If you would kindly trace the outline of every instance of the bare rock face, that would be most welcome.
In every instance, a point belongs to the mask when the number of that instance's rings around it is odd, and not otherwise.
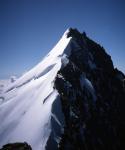
[[[0,150],[28,150],[32,150],[31,146],[29,145],[25,142],[23,143],[11,143],[3,146],[3,148],[1,149]]]
[[[124,141],[125,137],[125,89],[125,77],[123,73],[117,69],[114,68],[111,58],[106,52],[103,47],[93,41],[87,37],[85,33],[83,34],[79,33],[76,29],[71,29],[67,36],[68,37],[72,37],[73,41],[71,47],[71,52],[70,56],[66,56],[69,60],[68,64],[59,71],[56,78],[55,83],[55,87],[60,94],[61,101],[62,105],[62,109],[65,117],[65,121],[66,125],[59,144],[57,149],[64,150],[119,150],[125,147]]]

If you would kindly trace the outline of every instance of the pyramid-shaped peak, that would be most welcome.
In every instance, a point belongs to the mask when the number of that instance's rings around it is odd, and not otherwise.
[[[60,40],[41,62],[14,82],[13,82],[5,88],[4,92],[0,93],[0,120],[2,120],[0,124],[0,150],[3,145],[10,143],[20,142],[24,145],[22,142],[26,141],[31,146],[33,150],[70,149],[89,149],[93,150],[98,149],[108,149],[115,150],[122,149],[125,137],[120,135],[125,135],[123,127],[121,123],[125,121],[124,117],[125,111],[125,77],[123,73],[114,68],[111,58],[101,46],[86,36],[85,32],[81,33],[76,29],[68,28],[64,33]]]

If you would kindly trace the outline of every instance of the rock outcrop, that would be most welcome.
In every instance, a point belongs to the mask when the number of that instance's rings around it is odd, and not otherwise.
[[[58,146],[60,150],[118,150],[123,149],[124,145],[125,133],[125,116],[124,118],[125,110],[125,88],[124,84],[125,78],[124,74],[117,69],[114,68],[111,58],[106,52],[103,47],[93,41],[87,37],[85,33],[83,34],[79,33],[76,29],[71,29],[67,36],[68,37],[72,37],[73,41],[71,45],[71,54],[66,57],[70,60],[67,65],[59,70],[55,82],[55,87],[60,94],[63,112],[64,112],[65,120],[66,124],[64,129],[64,133]]]
[[[32,150],[31,146],[29,145],[25,142],[23,143],[12,143],[4,145],[2,149],[0,149],[1,150]]]

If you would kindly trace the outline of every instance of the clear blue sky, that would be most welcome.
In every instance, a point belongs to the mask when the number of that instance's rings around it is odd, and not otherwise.
[[[53,47],[57,42],[65,30],[70,27],[74,27],[78,28],[81,32],[84,31],[86,32],[88,36],[102,45],[112,57],[115,66],[125,72],[125,0],[0,0],[0,78],[7,78],[12,75],[20,75],[30,69],[40,61]]]

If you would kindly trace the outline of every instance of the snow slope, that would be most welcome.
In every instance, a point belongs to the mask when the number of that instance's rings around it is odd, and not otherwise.
[[[3,92],[7,86],[11,83],[9,79],[4,79],[0,80],[0,104],[3,103],[4,99],[3,94]]]
[[[32,146],[33,150],[44,150],[47,141],[51,132],[51,116],[53,115],[51,111],[53,102],[60,99],[57,98],[59,94],[58,93],[53,87],[53,83],[58,71],[61,68],[62,64],[61,57],[62,59],[63,54],[67,54],[70,53],[70,44],[71,38],[67,38],[68,29],[57,44],[43,60],[36,66],[14,82],[9,85],[5,90],[4,88],[4,92],[2,95],[4,98],[4,100],[0,106],[0,147],[1,147],[5,144],[13,142],[23,142],[25,141]],[[55,117],[56,122],[60,122],[57,117]]]

